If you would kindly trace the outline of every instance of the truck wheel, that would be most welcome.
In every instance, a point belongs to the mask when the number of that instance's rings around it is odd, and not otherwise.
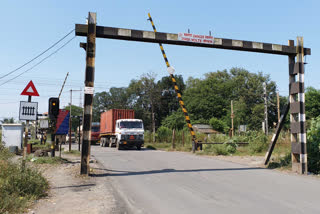
[[[106,140],[105,146],[108,147],[110,146],[111,148],[110,141],[111,140],[107,139]]]
[[[137,150],[141,150],[141,145],[138,145],[137,148]]]
[[[103,147],[104,147],[104,141],[103,137],[100,141],[100,146]]]

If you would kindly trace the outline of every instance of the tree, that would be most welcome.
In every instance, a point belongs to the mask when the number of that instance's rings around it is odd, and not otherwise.
[[[158,122],[157,125],[160,125],[160,122],[165,118],[172,113],[177,111],[180,108],[177,96],[170,76],[166,76],[159,80],[157,84],[161,93],[160,104],[159,102],[159,107],[156,113],[156,118]],[[182,95],[185,88],[185,83],[184,85],[183,77],[180,75],[174,75],[174,77]]]
[[[172,130],[173,129],[182,130],[185,125],[186,124],[184,115],[180,109],[179,111],[175,112],[174,112],[170,115],[165,118],[162,122],[162,124],[163,126],[168,128]]]
[[[305,97],[305,105],[306,119],[310,119],[318,117],[320,114],[320,90],[318,90],[312,87],[308,87],[306,90]]]
[[[235,104],[234,110],[235,112],[235,125],[246,124],[253,129],[258,129],[262,126],[256,126],[258,120],[263,121],[263,115],[257,114],[254,123],[252,120],[253,111],[258,111],[256,105],[263,104],[263,90],[262,83],[266,81],[267,87],[267,95],[269,102],[269,125],[278,120],[277,119],[276,105],[272,103],[276,96],[276,86],[275,82],[271,81],[269,76],[261,73],[256,74],[240,68],[233,68],[229,71],[225,70],[221,71],[206,73],[204,79],[192,78],[188,78],[186,89],[183,98],[191,115],[193,120],[203,119],[207,120],[213,117],[221,119],[230,125],[230,103],[233,99]]]
[[[1,121],[2,124],[11,124],[15,123],[15,121],[13,117],[9,118],[5,118],[2,120]]]
[[[219,132],[223,133],[228,130],[228,126],[223,121],[218,119],[214,117],[212,117],[209,122],[209,123],[213,129]]]
[[[128,90],[130,106],[141,111],[141,110],[149,115],[150,119],[152,117],[152,113],[154,113],[158,108],[159,101],[160,99],[161,93],[155,81],[156,74],[152,73],[146,73],[148,74],[143,74],[140,79],[136,80],[131,80],[131,82],[129,85]]]
[[[71,111],[72,117],[75,116],[83,116],[83,108],[73,105],[71,105]],[[72,120],[71,127],[72,131],[76,131],[78,126],[79,126],[79,120],[75,118],[72,118],[71,122]],[[70,111],[70,106],[66,106],[66,107],[63,108]]]
[[[93,110],[93,122],[99,122],[101,113],[110,109],[125,109],[129,108],[129,95],[127,89],[128,88],[122,87],[119,88],[113,87],[111,88],[110,88],[109,92],[105,92],[107,91],[97,93],[94,95]]]

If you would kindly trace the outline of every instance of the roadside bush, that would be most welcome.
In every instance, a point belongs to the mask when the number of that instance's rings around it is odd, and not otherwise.
[[[9,152],[9,151],[5,146],[3,142],[0,142],[0,161],[3,160],[8,160],[11,156],[12,158],[13,154]]]
[[[229,153],[227,150],[227,146],[224,144],[219,144],[217,145],[213,145],[212,148],[213,148],[213,152],[217,155],[228,155]]]
[[[171,134],[172,132],[173,131],[168,128],[164,126],[160,126],[162,127],[159,127],[156,133],[157,141],[158,142],[170,142],[171,138],[170,140],[172,134]]]
[[[268,145],[267,143],[268,139],[266,135],[264,133],[257,131],[251,131],[247,133],[247,140],[249,144],[248,146],[249,150],[252,154],[257,153],[259,153],[267,149]]]
[[[318,118],[312,119],[309,130],[307,132],[307,147],[308,157],[307,155],[308,161],[308,171],[309,171],[316,174],[320,174],[320,115]]]
[[[42,177],[41,173],[35,170],[36,169],[26,168],[22,171],[18,164],[12,163],[8,160],[11,155],[4,146],[0,142],[0,213],[22,213],[24,208],[27,206],[30,201],[35,200],[45,195],[48,188],[48,183],[44,177]]]
[[[218,143],[224,143],[230,140],[231,139],[227,136],[222,134],[214,134],[210,136],[208,140],[208,141]]]
[[[237,150],[237,145],[233,143],[229,143],[231,144],[224,144],[226,145],[226,149],[228,153],[232,154],[236,152]]]
[[[206,145],[204,148],[204,154],[224,155],[228,155],[232,154],[236,152],[236,144],[231,144],[223,143],[225,144],[220,144]]]
[[[214,117],[212,117],[209,122],[209,123],[213,129],[219,132],[224,133],[227,129],[228,131],[228,128],[224,121],[218,119]]]
[[[283,157],[281,159],[280,157],[278,161],[270,162],[268,166],[268,168],[272,169],[277,168],[286,167],[291,166],[291,153],[292,152],[288,153]]]

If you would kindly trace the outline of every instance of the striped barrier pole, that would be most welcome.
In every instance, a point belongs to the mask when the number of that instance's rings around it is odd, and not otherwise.
[[[177,95],[180,106],[184,114],[187,125],[191,134],[193,143],[195,144],[196,148],[198,148],[198,142],[196,138],[196,136],[191,123],[190,120],[190,116],[189,118],[188,112],[184,103],[182,99],[181,93],[178,86],[173,74],[174,73],[174,69],[170,64],[167,57],[163,47],[162,43],[159,43],[160,48],[169,73],[176,93]],[[157,31],[151,16],[149,12],[148,14],[149,18],[148,20],[150,21],[154,31],[156,33]]]

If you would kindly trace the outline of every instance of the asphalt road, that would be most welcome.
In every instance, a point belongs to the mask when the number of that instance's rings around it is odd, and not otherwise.
[[[91,148],[91,153],[101,164],[106,173],[100,176],[108,176],[114,187],[127,204],[130,213],[163,213],[167,214],[188,213],[247,213],[291,213],[320,213],[320,179],[309,176],[292,175],[266,169],[256,168],[210,158],[198,156],[187,153],[145,150],[137,151],[133,150],[127,151],[118,151],[114,148],[104,148],[96,146]]]

